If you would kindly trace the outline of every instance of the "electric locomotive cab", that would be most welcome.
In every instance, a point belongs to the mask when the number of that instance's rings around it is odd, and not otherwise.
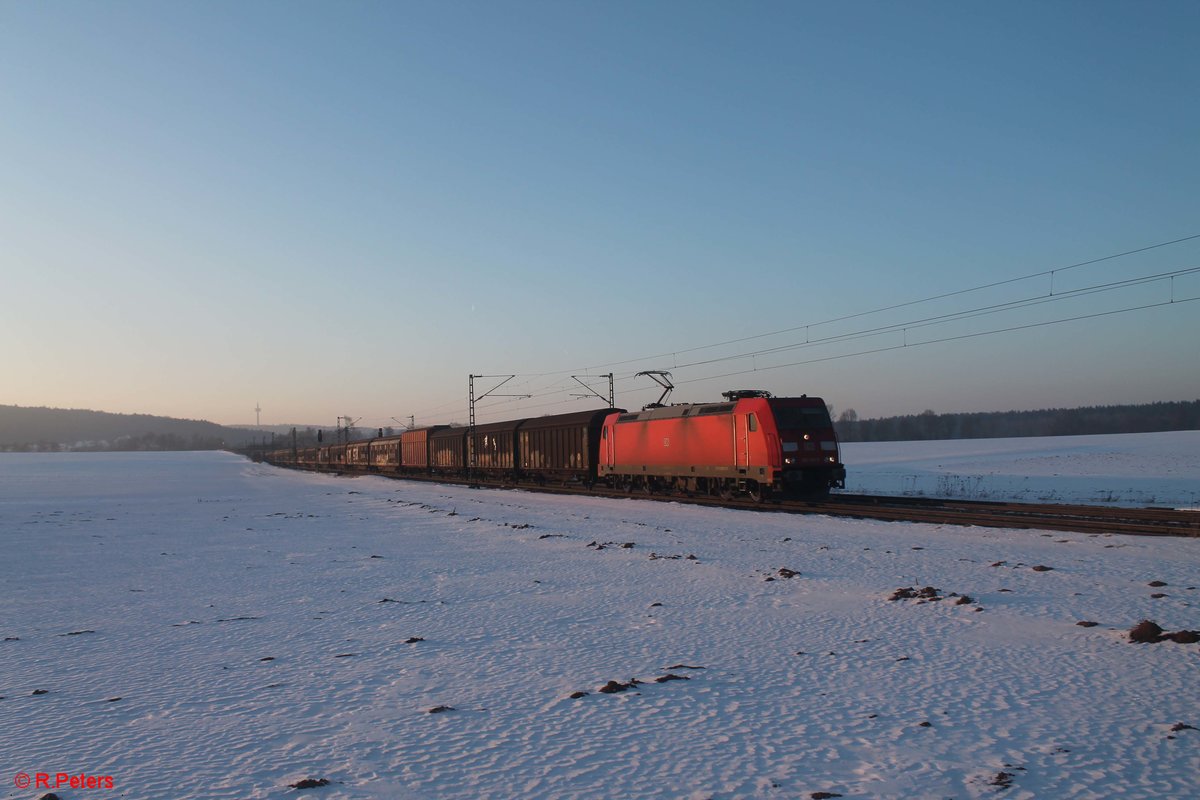
[[[837,438],[825,402],[819,398],[802,396],[797,398],[771,398],[767,401],[772,413],[779,438],[781,453],[781,471],[780,478],[784,492],[809,495],[827,493],[830,488],[843,488],[845,480],[845,468],[841,462]]]

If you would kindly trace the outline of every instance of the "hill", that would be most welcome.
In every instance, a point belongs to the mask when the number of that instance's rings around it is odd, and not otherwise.
[[[138,414],[121,414],[79,409],[36,408],[0,405],[0,451],[176,450],[209,450],[243,446],[262,436],[260,432],[222,426],[211,422]]]

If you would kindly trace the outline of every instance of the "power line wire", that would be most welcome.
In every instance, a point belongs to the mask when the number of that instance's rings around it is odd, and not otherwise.
[[[1039,304],[1061,298],[1069,298],[1192,273],[1196,268],[1133,279],[1054,294],[1052,282],[1049,294],[927,318],[813,340],[808,335],[803,343],[798,342],[751,352],[698,361],[679,365],[677,359],[679,355],[802,331],[810,332],[812,328],[851,320],[1048,276],[1052,279],[1055,274],[1199,239],[1199,233],[1042,271],[914,300],[773,331],[675,351],[564,371],[517,374],[529,385],[537,378],[555,376],[547,385],[530,394],[536,397],[565,393],[570,387],[563,384],[563,376],[570,372],[591,372],[641,362],[672,357],[675,370],[747,358],[811,346],[851,340],[907,328],[921,327]],[[435,416],[449,408],[461,413],[464,407],[460,401],[448,401],[419,412],[422,417]],[[726,376],[714,376],[682,382],[689,383]],[[960,337],[951,337],[943,341],[972,337],[975,333]],[[832,356],[814,361],[824,361],[846,356]],[[624,382],[631,378],[630,374],[616,379]],[[756,370],[728,373],[735,376]],[[550,391],[556,383],[560,384],[556,390]],[[1071,319],[1088,319],[1090,315]],[[807,360],[796,365],[816,362]]]

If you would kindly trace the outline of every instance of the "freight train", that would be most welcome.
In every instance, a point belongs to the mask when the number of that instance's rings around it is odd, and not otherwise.
[[[633,412],[612,408],[505,421],[470,427],[440,425],[409,430],[401,434],[312,448],[278,450],[265,454],[268,463],[324,471],[435,478],[471,479],[502,484],[560,484],[590,487],[598,485],[629,492],[698,494],[724,497],[819,497],[844,484],[845,474],[833,425],[823,399],[816,397],[775,397],[761,389],[724,392],[724,402],[655,405]]]

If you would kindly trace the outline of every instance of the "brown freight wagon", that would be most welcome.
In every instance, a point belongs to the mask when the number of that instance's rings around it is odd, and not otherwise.
[[[605,408],[536,418],[526,421],[517,434],[521,473],[540,482],[552,481],[575,482],[592,485],[597,477],[601,431],[606,415],[623,410]]]
[[[396,472],[400,466],[400,454],[401,436],[390,436],[371,440],[370,445],[368,466],[370,470],[382,472]]]
[[[466,427],[447,427],[429,434],[428,458],[430,471],[435,474],[461,474],[466,468],[465,450]]]
[[[432,435],[440,431],[447,430],[449,426],[439,425],[405,431],[400,437],[401,459],[400,463],[402,471],[409,473],[428,474],[431,465],[430,450]],[[459,437],[461,440],[461,428]]]
[[[346,456],[345,461],[347,465],[362,468],[367,468],[370,463],[371,440],[353,441],[345,445],[345,452]]]
[[[528,420],[521,419],[475,426],[473,435],[468,435],[467,448],[468,466],[474,455],[475,465],[481,474],[496,477],[509,477],[515,479],[517,460],[516,450],[517,442],[517,430]]]

